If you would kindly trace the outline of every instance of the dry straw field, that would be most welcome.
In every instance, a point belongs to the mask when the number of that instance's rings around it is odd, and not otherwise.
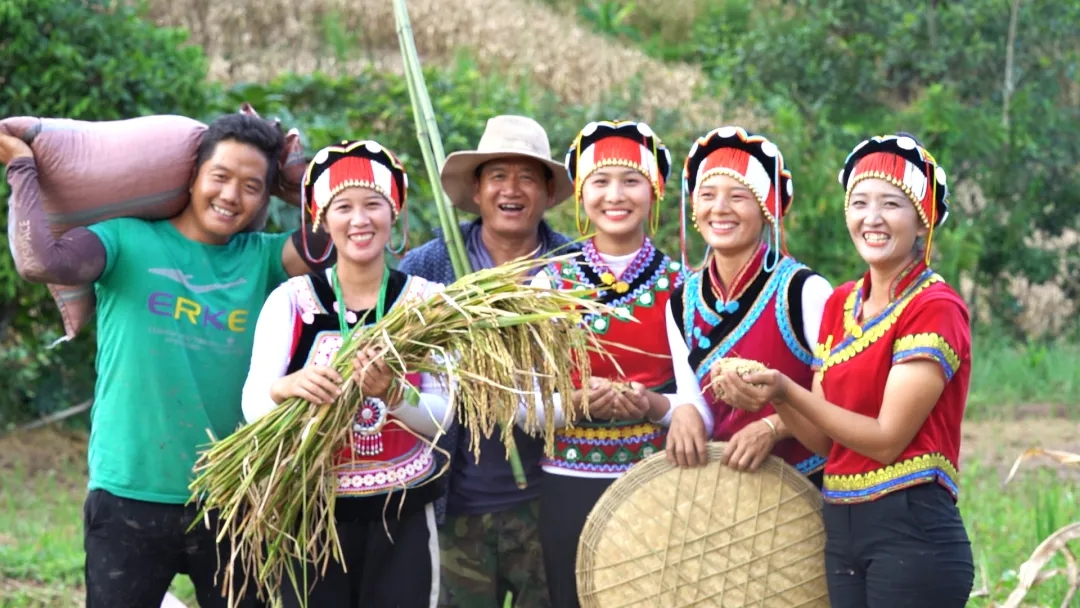
[[[418,51],[424,64],[447,65],[461,51],[468,51],[484,71],[503,74],[512,84],[527,79],[540,90],[550,90],[564,100],[580,103],[600,102],[608,94],[621,94],[634,77],[641,76],[645,114],[664,107],[688,108],[685,118],[695,125],[712,125],[720,121],[756,127],[761,122],[749,112],[723,108],[704,91],[705,78],[700,69],[690,65],[661,63],[638,50],[593,33],[568,12],[554,12],[550,6],[527,0],[411,0],[408,4]],[[391,1],[385,0],[309,0],[298,2],[283,0],[231,0],[227,2],[149,0],[149,15],[160,24],[186,27],[211,58],[211,78],[226,82],[267,80],[283,72],[308,73],[318,70],[336,74],[348,74],[369,65],[399,73],[402,69]],[[324,31],[329,19],[354,38],[357,56],[341,62],[326,47]]]
[[[528,82],[537,90],[551,91],[567,102],[593,104],[610,95],[624,96],[632,79],[641,76],[645,120],[654,110],[678,107],[691,128],[710,128],[718,124],[740,124],[752,129],[764,129],[766,118],[745,108],[725,108],[707,93],[704,74],[696,66],[659,62],[642,51],[589,31],[573,14],[574,1],[554,2],[558,8],[533,0],[409,0],[408,7],[418,49],[424,64],[442,66],[452,63],[460,51],[467,51],[484,71],[503,74],[510,83]],[[148,0],[149,16],[160,24],[186,28],[211,59],[210,78],[227,83],[242,81],[265,82],[285,72],[351,74],[369,66],[401,74],[402,66],[390,0],[246,0],[170,2],[166,0]],[[1076,313],[1076,304],[1067,300],[1058,284],[1031,285],[1022,277],[1013,280],[1012,290],[1024,306],[1021,322],[1029,332],[1054,334]],[[706,6],[704,0],[674,0],[662,3],[639,2],[636,17],[659,23],[662,37],[672,38]],[[353,58],[339,59],[326,43],[328,22],[351,37]],[[981,196],[978,186],[957,184],[956,197],[966,209],[979,209]],[[1074,232],[1055,242],[1039,241],[1039,245],[1058,250],[1079,245],[1080,238]],[[978,288],[968,280],[962,287],[968,296]]]

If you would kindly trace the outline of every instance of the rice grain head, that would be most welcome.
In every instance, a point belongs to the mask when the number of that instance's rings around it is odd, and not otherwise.
[[[718,399],[723,400],[725,396],[723,391],[717,381],[720,375],[731,370],[740,376],[759,372],[767,371],[768,367],[758,361],[735,357],[726,357],[718,360],[711,368],[710,381],[704,390],[711,390]],[[760,387],[760,385],[755,384],[754,386]]]
[[[509,454],[514,445],[514,432],[521,398],[532,397],[537,386],[548,423],[544,428],[545,444],[553,450],[553,394],[573,391],[572,370],[588,379],[587,328],[566,321],[583,309],[600,314],[611,314],[609,307],[568,292],[523,287],[525,271],[543,262],[523,260],[476,273],[447,287],[441,295],[419,303],[394,307],[377,323],[347,338],[332,365],[345,379],[342,398],[330,405],[315,407],[300,399],[290,399],[253,423],[210,445],[197,462],[191,488],[203,515],[217,509],[221,523],[220,537],[232,540],[233,552],[223,574],[228,585],[239,567],[257,574],[251,583],[261,598],[269,597],[287,577],[302,589],[307,587],[293,567],[297,560],[308,561],[324,572],[331,560],[340,561],[341,551],[333,521],[337,485],[333,473],[339,448],[348,445],[357,402],[362,396],[351,376],[353,356],[361,347],[381,349],[394,354],[384,359],[402,382],[406,371],[453,378],[453,403],[459,419],[473,435],[473,451],[479,456],[478,437],[492,435],[497,427]],[[429,445],[436,451],[437,436]]]

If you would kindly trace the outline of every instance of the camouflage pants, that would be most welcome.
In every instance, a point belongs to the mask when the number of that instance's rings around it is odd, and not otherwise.
[[[539,501],[535,500],[517,507],[495,513],[479,515],[448,516],[439,533],[441,551],[440,598],[438,606],[456,608],[503,608],[507,592],[512,594],[514,608],[550,608],[538,529]]]

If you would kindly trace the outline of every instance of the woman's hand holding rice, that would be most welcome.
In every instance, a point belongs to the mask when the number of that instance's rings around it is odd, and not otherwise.
[[[275,381],[271,388],[271,397],[278,405],[291,398],[301,398],[313,404],[328,404],[333,402],[341,393],[342,378],[332,367],[313,365],[299,370]]]
[[[735,408],[751,412],[758,412],[768,404],[783,401],[787,391],[788,378],[781,372],[773,370],[740,374],[731,370],[726,370],[718,374],[716,385],[723,397],[724,402]]]
[[[377,398],[390,405],[389,395],[393,385],[394,375],[385,361],[381,353],[372,349],[366,349],[359,352],[354,360],[353,379],[360,388],[362,394],[367,397]]]

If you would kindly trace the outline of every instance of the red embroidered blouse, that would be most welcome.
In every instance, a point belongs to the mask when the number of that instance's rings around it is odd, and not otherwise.
[[[829,503],[854,503],[872,501],[891,492],[923,483],[941,483],[956,499],[962,422],[970,380],[971,346],[968,309],[959,295],[920,260],[902,274],[890,290],[890,304],[874,318],[862,319],[862,305],[869,292],[869,276],[840,286],[826,303],[814,365],[822,374],[823,395],[829,402],[870,417],[878,417],[888,376],[893,366],[920,358],[938,362],[948,383],[923,426],[895,463],[885,465],[834,442],[825,468],[824,497]]]
[[[668,349],[665,316],[666,306],[673,290],[682,284],[683,266],[658,250],[647,237],[643,246],[625,270],[618,276],[605,265],[591,240],[586,242],[579,257],[550,265],[550,272],[554,285],[561,289],[579,288],[583,285],[601,288],[597,299],[615,309],[612,316],[587,316],[583,323],[605,343],[606,355],[589,352],[591,372],[594,377],[637,382],[656,392],[674,392],[674,372]],[[666,429],[648,420],[600,422],[580,419],[571,427],[558,429],[555,440],[555,453],[540,462],[546,472],[584,477],[617,477],[626,472],[637,462],[664,448]],[[581,388],[580,376],[574,370],[573,379],[575,387]]]

